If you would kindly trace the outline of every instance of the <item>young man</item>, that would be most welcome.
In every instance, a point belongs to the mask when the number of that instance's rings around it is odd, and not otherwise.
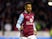
[[[24,7],[25,7],[25,8],[24,12],[20,15],[18,20],[16,26],[21,33],[22,36],[21,39],[36,39],[36,34],[37,34],[34,22],[34,15],[32,11],[32,4],[28,2],[29,3],[26,3]],[[22,30],[22,31],[21,32],[21,30]]]

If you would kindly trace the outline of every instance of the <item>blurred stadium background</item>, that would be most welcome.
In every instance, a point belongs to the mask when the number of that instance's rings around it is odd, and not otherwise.
[[[52,38],[52,0],[0,0],[0,39],[19,39],[19,33],[17,28],[16,27],[16,23],[20,14],[23,12],[24,8],[24,3],[29,1],[32,2],[33,7],[33,11],[36,16],[35,15],[35,20],[36,28],[38,32],[37,37],[39,39],[52,39],[51,36]]]

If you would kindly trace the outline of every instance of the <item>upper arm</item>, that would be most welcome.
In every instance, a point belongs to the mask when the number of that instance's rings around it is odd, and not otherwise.
[[[19,17],[18,21],[16,22],[20,24],[21,24],[24,18],[23,14],[22,13]]]
[[[33,23],[33,27],[36,32],[36,25],[37,24]]]
[[[19,17],[19,18],[16,25],[17,29],[18,27],[19,29],[22,22],[24,19],[24,17],[22,13]]]

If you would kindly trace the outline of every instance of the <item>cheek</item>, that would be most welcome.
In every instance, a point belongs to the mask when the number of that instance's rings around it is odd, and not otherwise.
[[[33,8],[29,9],[32,10],[32,9]]]
[[[28,10],[31,10],[31,8],[28,8]]]
[[[29,10],[29,8],[26,9]]]

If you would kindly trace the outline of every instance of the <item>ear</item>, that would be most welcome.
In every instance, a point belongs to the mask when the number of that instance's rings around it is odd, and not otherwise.
[[[26,5],[24,7],[26,10]]]

